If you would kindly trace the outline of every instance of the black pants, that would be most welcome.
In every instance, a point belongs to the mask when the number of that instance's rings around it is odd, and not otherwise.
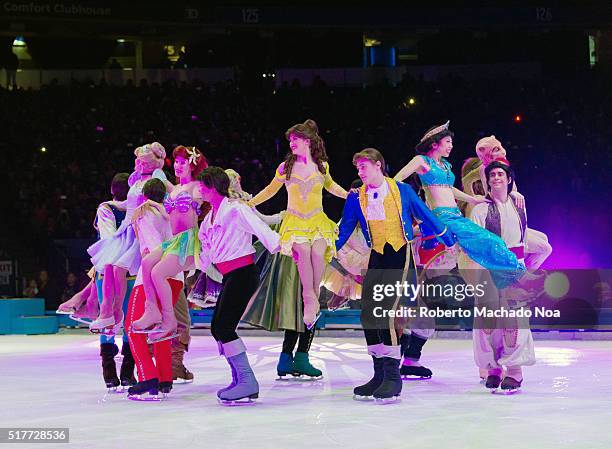
[[[255,291],[259,282],[259,276],[255,265],[249,265],[230,272],[224,276],[220,294],[219,295],[211,323],[211,332],[216,341],[227,343],[237,339],[236,329],[252,295]]]
[[[382,254],[372,250],[363,286],[361,322],[368,347],[382,343],[386,346],[399,346],[399,336],[395,328],[393,319],[373,318],[374,308],[381,307],[385,310],[397,310],[400,305],[400,297],[389,297],[379,302],[374,301],[373,293],[375,285],[393,285],[397,281],[402,281],[402,273],[406,265],[407,257],[410,261],[409,268],[413,269],[414,265],[410,252],[410,246],[406,244],[396,252],[391,245],[386,244]]]
[[[309,330],[307,329],[303,332],[299,332],[291,330],[287,330],[286,329],[282,348],[282,352],[292,354],[295,347],[296,343],[298,343],[297,352],[303,352],[308,353],[312,342],[314,337],[314,329]]]

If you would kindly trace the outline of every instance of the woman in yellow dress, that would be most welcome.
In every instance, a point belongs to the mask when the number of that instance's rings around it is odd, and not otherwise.
[[[288,206],[279,231],[281,238],[281,253],[292,257],[297,265],[302,287],[302,297],[304,304],[304,322],[308,328],[312,327],[318,318],[319,306],[318,297],[325,264],[330,262],[335,253],[335,242],[337,235],[337,225],[327,217],[323,210],[322,201],[322,193],[323,187],[334,195],[345,199],[348,193],[333,180],[329,172],[328,159],[323,141],[318,132],[317,124],[309,119],[288,129],[285,134],[291,149],[284,162],[280,164],[271,183],[248,202],[252,206],[256,206],[272,198],[284,184],[288,194]]]

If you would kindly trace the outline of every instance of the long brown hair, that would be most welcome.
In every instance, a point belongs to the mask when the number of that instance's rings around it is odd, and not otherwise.
[[[312,159],[317,165],[320,172],[324,175],[326,172],[324,163],[328,161],[328,157],[325,148],[324,140],[318,135],[318,127],[315,121],[311,119],[307,119],[304,123],[297,124],[289,128],[285,134],[286,139],[289,140],[291,134],[310,140],[310,150]],[[286,174],[286,179],[289,180],[291,175],[292,169],[294,164],[298,157],[290,151],[287,155],[284,165],[284,174]]]

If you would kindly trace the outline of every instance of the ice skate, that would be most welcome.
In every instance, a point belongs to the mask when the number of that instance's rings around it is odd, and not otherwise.
[[[402,390],[402,382],[399,368],[400,360],[389,357],[383,357],[383,378],[382,382],[379,386],[373,393],[373,395],[377,403],[386,403],[398,401]]]
[[[433,374],[431,370],[422,366],[419,362],[422,348],[427,340],[416,335],[403,333],[400,338],[400,350],[403,357],[403,361],[400,370],[400,375],[403,380],[411,380],[430,379]]]
[[[186,346],[176,340],[172,342],[172,365],[173,379],[174,383],[181,384],[192,383],[194,379],[194,375],[184,366],[183,362],[183,358]]]
[[[411,380],[430,379],[433,374],[431,370],[427,368],[420,365],[405,365],[403,364],[400,369],[400,374],[403,380]]]
[[[222,393],[232,388],[236,385],[237,381],[237,374],[234,365],[227,359],[228,365],[230,366],[232,379],[231,383],[227,386],[218,390],[217,393],[217,397],[219,397],[221,393]],[[219,349],[220,355],[223,355],[223,347],[221,342],[217,342]]]
[[[99,304],[96,296],[90,296],[87,301],[80,305],[82,306],[72,314],[69,315],[70,319],[89,326],[99,315]]]
[[[159,392],[162,393],[162,396],[165,400],[171,392],[171,391],[173,387],[173,383],[174,382],[170,381],[159,382]]]
[[[334,294],[330,300],[328,301],[327,306],[329,311],[344,310],[349,308],[348,304],[351,298],[339,296],[335,294]]]
[[[224,344],[222,344],[223,352],[230,366],[234,368],[236,377],[236,382],[228,388],[218,392],[218,397],[221,404],[228,405],[250,403],[259,397],[259,385],[251,368],[245,350],[244,345],[240,339]]]
[[[192,383],[194,379],[194,377],[193,373],[189,371],[186,367],[183,366],[184,371],[180,372],[181,373],[175,372],[173,374],[173,381],[178,381],[177,384],[185,384]]]
[[[138,401],[160,401],[159,395],[159,388],[160,386],[158,378],[154,378],[145,381],[139,382],[133,386],[128,389],[128,399]]]
[[[100,346],[100,354],[102,363],[103,377],[108,393],[116,392],[120,384],[120,380],[117,375],[114,357],[118,354],[119,350],[117,346],[113,343],[102,343]]]
[[[77,312],[86,302],[86,298],[79,292],[67,301],[61,304],[56,311],[57,314],[64,314],[71,315]]]
[[[355,387],[353,391],[354,394],[353,399],[360,401],[373,400],[373,394],[376,389],[382,384],[384,375],[383,372],[383,358],[377,358],[372,356],[373,361],[374,373],[372,379],[365,384],[360,386]]]
[[[176,320],[174,316],[174,312],[172,310],[172,316],[165,320],[158,326],[154,328],[149,332],[147,332],[147,342],[150,344],[158,343],[166,340],[170,340],[179,336],[178,329]]]
[[[89,325],[90,331],[94,334],[115,335],[115,331],[117,323],[116,324],[114,316],[106,318],[99,318],[94,321]]]
[[[208,297],[205,297],[202,299],[199,297],[188,296],[188,301],[194,304],[202,309],[209,307],[211,307],[215,304],[210,303],[207,301]]]
[[[101,334],[109,336],[113,336],[117,335],[120,331],[123,325],[123,317],[124,319],[123,311],[119,310],[121,311],[115,313],[113,317],[107,318],[99,318],[90,324],[90,331],[95,334]]]
[[[305,323],[308,330],[312,330],[315,327],[318,320],[322,315],[320,312],[318,312],[315,317],[313,321],[310,323]]]
[[[296,352],[295,356],[293,360],[293,375],[302,378],[309,380],[318,380],[322,379],[323,375],[322,371],[315,367],[310,363],[308,353],[304,352]]]
[[[485,387],[493,392],[495,392],[500,385],[501,381],[501,379],[499,375],[492,374],[487,377],[487,378],[485,382]]]
[[[520,390],[522,383],[522,378],[520,381],[510,376],[506,376],[501,383],[501,389],[503,393],[510,394],[516,393]]]
[[[320,310],[320,306],[317,298],[312,297],[312,298],[304,296],[303,300],[304,302],[304,308],[303,319],[306,326],[308,330],[312,329],[321,315]]]
[[[134,375],[135,362],[129,344],[124,342],[121,351],[123,358],[121,365],[120,372],[120,376],[119,374],[122,389],[127,389],[127,388],[137,384],[137,381]]]
[[[134,333],[145,333],[160,332],[156,328],[162,324],[162,315],[156,304],[148,300],[145,303],[145,309],[143,315],[137,320],[132,323],[131,330]]]
[[[286,376],[296,376],[294,369],[293,355],[285,352],[281,352],[279,358],[277,365],[277,372],[278,376],[277,380],[287,380]]]

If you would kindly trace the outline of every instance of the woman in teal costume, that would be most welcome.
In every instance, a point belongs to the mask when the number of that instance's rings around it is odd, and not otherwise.
[[[426,196],[426,202],[432,211],[456,238],[458,244],[469,259],[489,270],[496,287],[501,289],[511,285],[523,276],[525,268],[500,238],[462,216],[457,204],[456,200],[476,204],[488,201],[481,195],[472,196],[468,195],[453,186],[455,178],[447,159],[452,149],[453,132],[449,130],[449,121],[444,124],[430,129],[415,148],[419,154],[398,172],[394,179],[402,181],[413,173],[417,173],[423,185]]]

